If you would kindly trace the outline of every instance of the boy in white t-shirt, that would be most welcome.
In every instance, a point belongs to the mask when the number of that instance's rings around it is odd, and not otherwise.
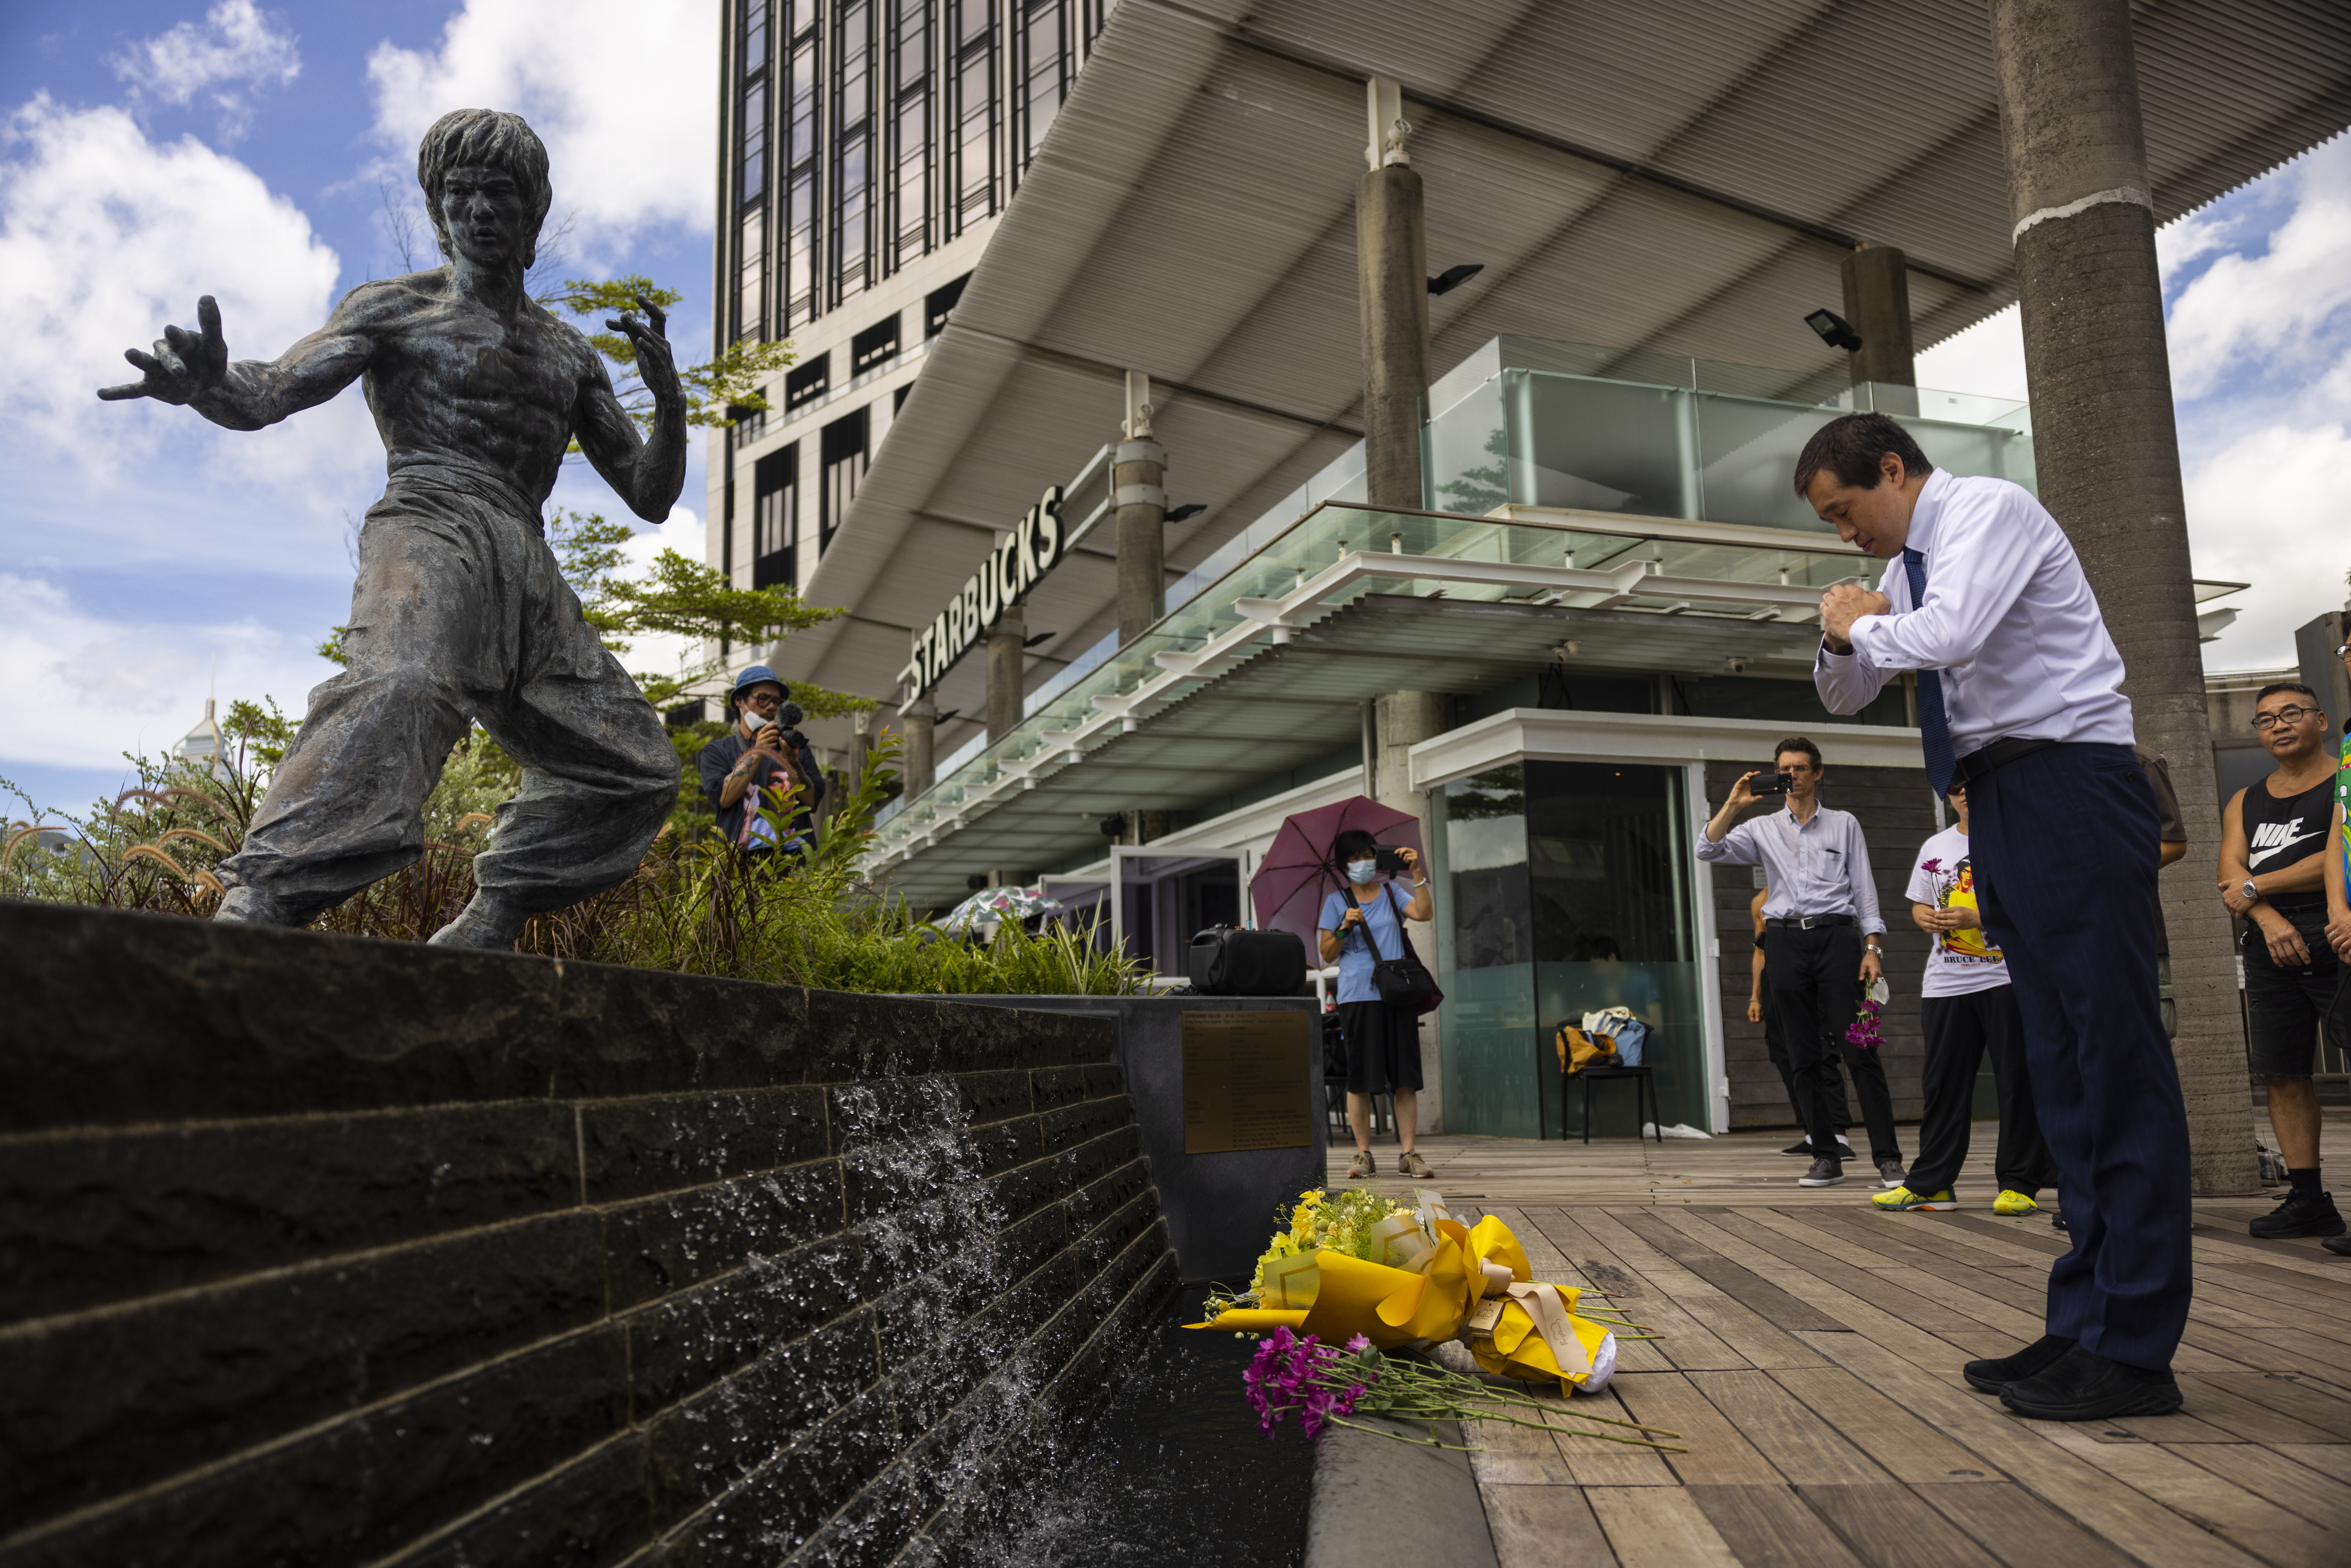
[[[1886,1210],[1944,1210],[1957,1207],[1952,1187],[1970,1147],[1975,1077],[1985,1051],[1991,1052],[2000,1117],[1994,1174],[2001,1189],[1992,1208],[2004,1216],[2035,1212],[2037,1190],[2055,1180],[2055,1166],[2039,1128],[2027,1073],[2022,1019],[2002,953],[1988,944],[1980,915],[1968,837],[1969,815],[1964,787],[1953,787],[1949,797],[1959,821],[1928,840],[1918,852],[1907,890],[1914,922],[1933,939],[1922,982],[1923,1108],[1917,1153],[1903,1186],[1873,1197],[1874,1205]]]

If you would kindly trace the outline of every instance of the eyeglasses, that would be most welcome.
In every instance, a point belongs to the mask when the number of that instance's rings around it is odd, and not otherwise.
[[[780,699],[773,693],[759,692],[747,695],[740,699],[742,706],[765,709],[772,709],[779,706]]]
[[[2304,706],[2290,706],[2267,714],[2257,715],[2252,721],[2252,727],[2258,732],[2264,732],[2279,725],[2295,724],[2311,716],[2323,713],[2321,709]]]

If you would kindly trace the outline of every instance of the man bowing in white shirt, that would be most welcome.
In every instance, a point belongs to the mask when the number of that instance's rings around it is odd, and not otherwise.
[[[1832,712],[1857,712],[1897,673],[1916,670],[1922,747],[1934,789],[1968,789],[1980,913],[1988,935],[2009,956],[2040,1124],[2055,1161],[2074,1249],[2051,1270],[2045,1337],[2013,1356],[1969,1363],[1966,1381],[2032,1418],[2095,1421],[2177,1411],[2182,1399],[2169,1369],[2191,1299],[2189,1148],[2184,1102],[2158,1010],[2155,927],[2158,820],[2151,788],[2135,756],[2131,702],[2120,690],[2125,670],[2069,539],[2031,493],[2007,481],[1937,473],[1902,426],[1881,413],[1835,419],[1813,435],[1798,459],[1793,489],[1845,539],[1889,565],[1876,591],[1844,583],[1823,596],[1815,686]]]

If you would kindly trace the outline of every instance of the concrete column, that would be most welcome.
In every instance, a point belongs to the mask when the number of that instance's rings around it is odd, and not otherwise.
[[[1905,254],[1899,248],[1865,244],[1847,255],[1841,266],[1844,317],[1862,339],[1863,347],[1848,355],[1853,384],[1876,383],[1883,387],[1916,388],[1913,338]],[[1907,397],[1881,392],[1876,411],[1905,416],[1917,414],[1915,392]]]
[[[1024,693],[1025,622],[1018,607],[1002,612],[986,637],[987,727],[990,745],[1003,738],[1020,722]]]
[[[1367,497],[1373,507],[1420,509],[1425,506],[1421,458],[1421,403],[1428,384],[1429,340],[1426,226],[1421,180],[1409,165],[1402,144],[1411,127],[1401,118],[1397,84],[1376,78],[1367,84],[1371,139],[1367,150],[1368,170],[1358,183],[1357,227]]]
[[[1165,614],[1165,521],[1167,506],[1165,484],[1166,452],[1153,438],[1149,377],[1137,372],[1126,373],[1126,411],[1122,440],[1113,451],[1112,480],[1115,507],[1117,565],[1116,591],[1121,645],[1132,642]]]
[[[2126,664],[2139,742],[2167,757],[2192,845],[2216,845],[2220,831],[2160,287],[2128,0],[1991,0],[1991,19],[2041,499],[2069,534]],[[2160,883],[2179,1019],[2174,1048],[2186,1096],[2197,1194],[2252,1192],[2258,1182],[2230,925],[2204,875],[2189,863],[2162,873]]]
[[[927,791],[935,780],[936,704],[925,695],[902,706],[900,716],[904,743],[900,763],[902,788],[909,800]]]

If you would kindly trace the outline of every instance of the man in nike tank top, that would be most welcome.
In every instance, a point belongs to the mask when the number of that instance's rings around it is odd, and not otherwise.
[[[2324,878],[2333,812],[2335,762],[2325,744],[2327,719],[2314,691],[2298,682],[2265,685],[2257,695],[2253,727],[2277,765],[2268,779],[2240,790],[2224,811],[2218,890],[2231,913],[2245,923],[2241,939],[2251,1069],[2266,1079],[2271,1122],[2289,1171],[2290,1191],[2276,1210],[2250,1221],[2251,1234],[2266,1239],[2342,1236],[2346,1225],[2321,1184],[2319,1107],[2312,1077],[2318,1030],[2323,1022],[2329,1042],[2340,1048],[2346,1040],[2346,968],[2326,940],[2327,902]]]

